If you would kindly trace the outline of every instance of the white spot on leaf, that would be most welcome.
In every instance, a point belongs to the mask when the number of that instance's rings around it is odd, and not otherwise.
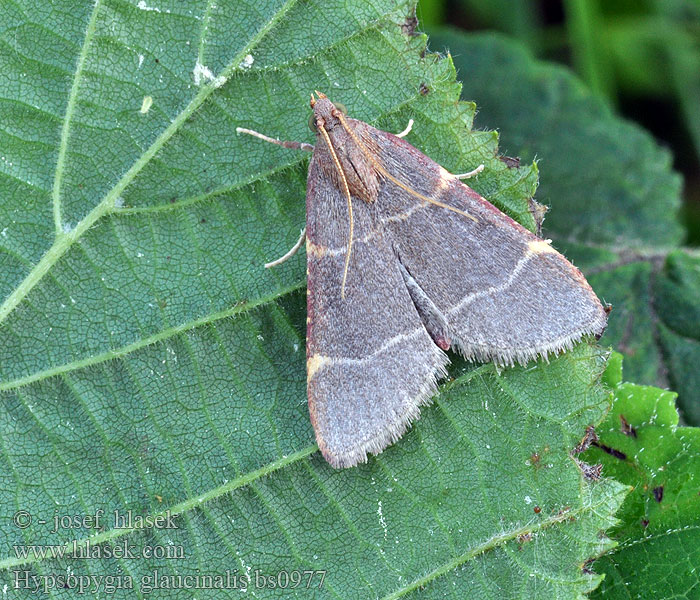
[[[149,110],[153,103],[153,99],[150,95],[148,96],[144,96],[140,110],[141,113],[144,114],[148,113]]]
[[[156,7],[152,7],[148,6],[144,0],[140,0],[137,5],[137,7],[141,10],[149,12],[156,12],[161,13],[160,9]]]
[[[239,65],[239,69],[240,68],[245,70],[248,69],[252,66],[254,62],[254,58],[251,54],[247,54],[244,59],[243,59]]]
[[[227,79],[223,76],[216,77],[207,66],[201,64],[198,59],[195,65],[193,72],[194,81],[195,85],[199,86],[208,82],[211,81],[216,88],[220,87],[226,83]]]
[[[387,535],[387,526],[382,510],[382,502],[380,499],[378,502],[378,508],[377,512],[379,519],[380,524],[384,532],[384,538],[386,541]]]

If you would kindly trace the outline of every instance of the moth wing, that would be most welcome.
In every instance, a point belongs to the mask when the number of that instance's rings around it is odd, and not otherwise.
[[[377,202],[381,223],[405,271],[404,278],[424,321],[434,340],[442,347],[456,346],[466,358],[503,364],[525,363],[530,359],[568,349],[585,334],[601,335],[606,325],[606,314],[600,302],[580,271],[550,245],[501,212],[454,176],[402,139],[364,124],[365,130],[359,133],[375,142],[379,160],[389,174],[420,194],[465,212],[474,218],[428,203],[385,177]]]
[[[436,377],[443,375],[447,357],[434,343],[425,328],[404,283],[399,263],[382,231],[376,227],[376,207],[357,199],[353,203],[354,233],[344,298],[340,297],[348,237],[348,213],[346,199],[323,172],[312,157],[307,188],[307,357],[308,399],[311,419],[319,447],[327,461],[335,467],[347,467],[365,461],[369,452],[378,453],[401,436],[410,422],[419,416],[419,406],[427,401],[436,391]]]

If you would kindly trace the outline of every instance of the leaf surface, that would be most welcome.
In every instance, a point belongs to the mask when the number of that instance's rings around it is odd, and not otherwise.
[[[599,581],[580,567],[611,545],[603,535],[627,490],[613,481],[587,482],[569,453],[588,425],[603,418],[609,397],[599,380],[604,362],[597,348],[585,344],[551,362],[498,372],[491,366],[455,366],[436,403],[405,438],[370,463],[347,471],[333,471],[317,454],[306,407],[304,352],[304,260],[301,254],[277,269],[264,270],[263,263],[286,252],[303,226],[306,156],[235,134],[238,125],[283,138],[310,142],[308,93],[319,88],[350,108],[351,115],[396,132],[415,119],[410,141],[452,171],[463,172],[483,162],[487,170],[472,183],[475,189],[530,228],[536,225],[528,207],[538,178],[535,166],[512,168],[499,160],[495,133],[470,130],[475,106],[461,103],[451,61],[424,54],[425,38],[410,35],[412,7],[407,3],[243,2],[199,4],[150,0],[131,3],[101,0],[93,5],[68,3],[3,4],[0,12],[2,44],[0,203],[0,403],[1,450],[0,515],[22,517],[2,520],[1,576],[18,597],[30,597],[37,576],[55,597],[83,597],[74,578],[85,575],[130,577],[135,590],[119,589],[114,597],[143,597],[159,575],[173,597],[192,597],[193,590],[169,576],[203,575],[243,579],[260,598],[276,596],[270,576],[293,597],[432,597],[478,593],[480,597],[577,598]],[[174,527],[117,523],[113,513],[174,517]],[[102,558],[51,558],[74,541],[87,549],[88,539]],[[104,509],[101,531],[70,518],[54,527],[54,517],[95,515]],[[104,549],[131,546],[138,556],[104,558]],[[304,571],[315,573],[310,588],[290,585]],[[196,597],[221,597],[221,591],[200,583]],[[146,547],[161,549],[156,557],[141,554]]]

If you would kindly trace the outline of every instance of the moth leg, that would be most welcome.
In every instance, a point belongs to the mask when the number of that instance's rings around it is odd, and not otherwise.
[[[406,136],[412,129],[414,123],[414,119],[409,119],[409,121],[407,127],[401,132],[397,134],[396,135],[395,133],[396,137],[402,138]]]
[[[467,179],[472,177],[480,173],[484,170],[484,166],[485,165],[481,164],[473,170],[462,174],[455,174],[454,176],[459,179]]]
[[[300,235],[299,239],[289,251],[281,257],[264,265],[265,268],[270,268],[278,265],[284,262],[293,256],[299,249],[305,240],[306,234],[305,228],[303,228]]]
[[[306,143],[290,141],[283,141],[269,137],[256,131],[240,127],[236,128],[237,133],[245,133],[263,140],[267,142],[279,145],[286,148],[302,150],[312,152],[314,147],[313,145]]]

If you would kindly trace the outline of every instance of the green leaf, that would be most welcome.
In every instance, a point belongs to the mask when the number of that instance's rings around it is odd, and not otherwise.
[[[659,317],[659,339],[669,367],[669,376],[674,389],[679,392],[679,404],[688,423],[700,426],[700,400],[698,391],[700,387],[700,314],[700,256],[678,251],[669,255],[662,271],[654,281],[655,312]]]
[[[570,455],[586,426],[603,419],[609,395],[599,381],[603,365],[599,349],[585,344],[551,362],[498,372],[492,365],[458,367],[417,426],[381,456],[358,468],[334,472],[317,453],[306,407],[304,355],[304,259],[297,256],[277,270],[262,265],[290,248],[304,222],[305,155],[235,134],[237,125],[308,142],[308,93],[323,89],[361,118],[395,131],[416,120],[410,141],[454,172],[487,165],[473,187],[529,227],[536,226],[527,202],[536,189],[536,167],[511,168],[499,159],[495,133],[470,130],[475,106],[460,102],[452,61],[425,54],[425,38],[411,35],[412,5],[398,2],[344,3],[272,1],[259,4],[102,0],[92,4],[38,2],[1,5],[0,218],[0,426],[1,430],[0,509],[3,539],[0,574],[17,597],[29,597],[36,581],[57,597],[85,597],[75,588],[77,575],[132,577],[136,591],[120,590],[122,597],[143,597],[156,571],[175,597],[221,597],[222,591],[190,588],[168,578],[178,575],[249,577],[251,585],[309,571],[325,571],[324,587],[290,591],[299,597],[381,597],[479,594],[479,598],[577,598],[596,585],[600,577],[582,570],[584,562],[611,547],[604,535],[627,489],[612,481],[588,482]],[[88,539],[97,553],[126,546],[140,554],[148,545],[164,556],[77,559],[41,557],[31,549],[58,552],[74,540],[86,552]],[[115,524],[113,511],[163,517],[164,524]],[[79,518],[105,510],[99,532]],[[257,598],[279,595],[268,587],[254,589]]]
[[[698,337],[683,341],[667,336],[668,329],[679,331],[671,322],[676,314],[700,311],[700,294],[682,290],[676,280],[665,275],[678,269],[675,263],[693,260],[686,251],[676,250],[685,235],[678,218],[681,179],[670,170],[670,156],[642,129],[617,117],[566,69],[535,60],[521,46],[498,35],[468,35],[442,30],[433,34],[430,41],[433,48],[450,48],[463,85],[462,98],[475,100],[480,108],[476,126],[498,127],[501,133],[500,146],[506,154],[519,155],[526,161],[537,158],[542,168],[537,200],[551,206],[544,224],[544,234],[582,269],[601,299],[614,307],[602,343],[612,344],[625,355],[625,364],[630,380],[667,386],[672,383],[680,393],[688,421],[699,424],[700,386],[692,384]],[[683,294],[686,309],[676,303]]]
[[[678,416],[674,403],[676,394],[651,387],[622,383],[621,356],[617,356],[609,365],[606,377],[608,383],[615,386],[613,406],[607,418],[596,430],[600,438],[597,447],[590,448],[584,456],[587,461],[603,463],[605,473],[633,487],[619,514],[621,521],[612,534],[619,542],[618,548],[595,562],[594,567],[606,573],[605,581],[592,597],[609,599],[646,598],[694,598],[700,582],[697,566],[700,562],[700,434],[699,428],[678,427]]]

